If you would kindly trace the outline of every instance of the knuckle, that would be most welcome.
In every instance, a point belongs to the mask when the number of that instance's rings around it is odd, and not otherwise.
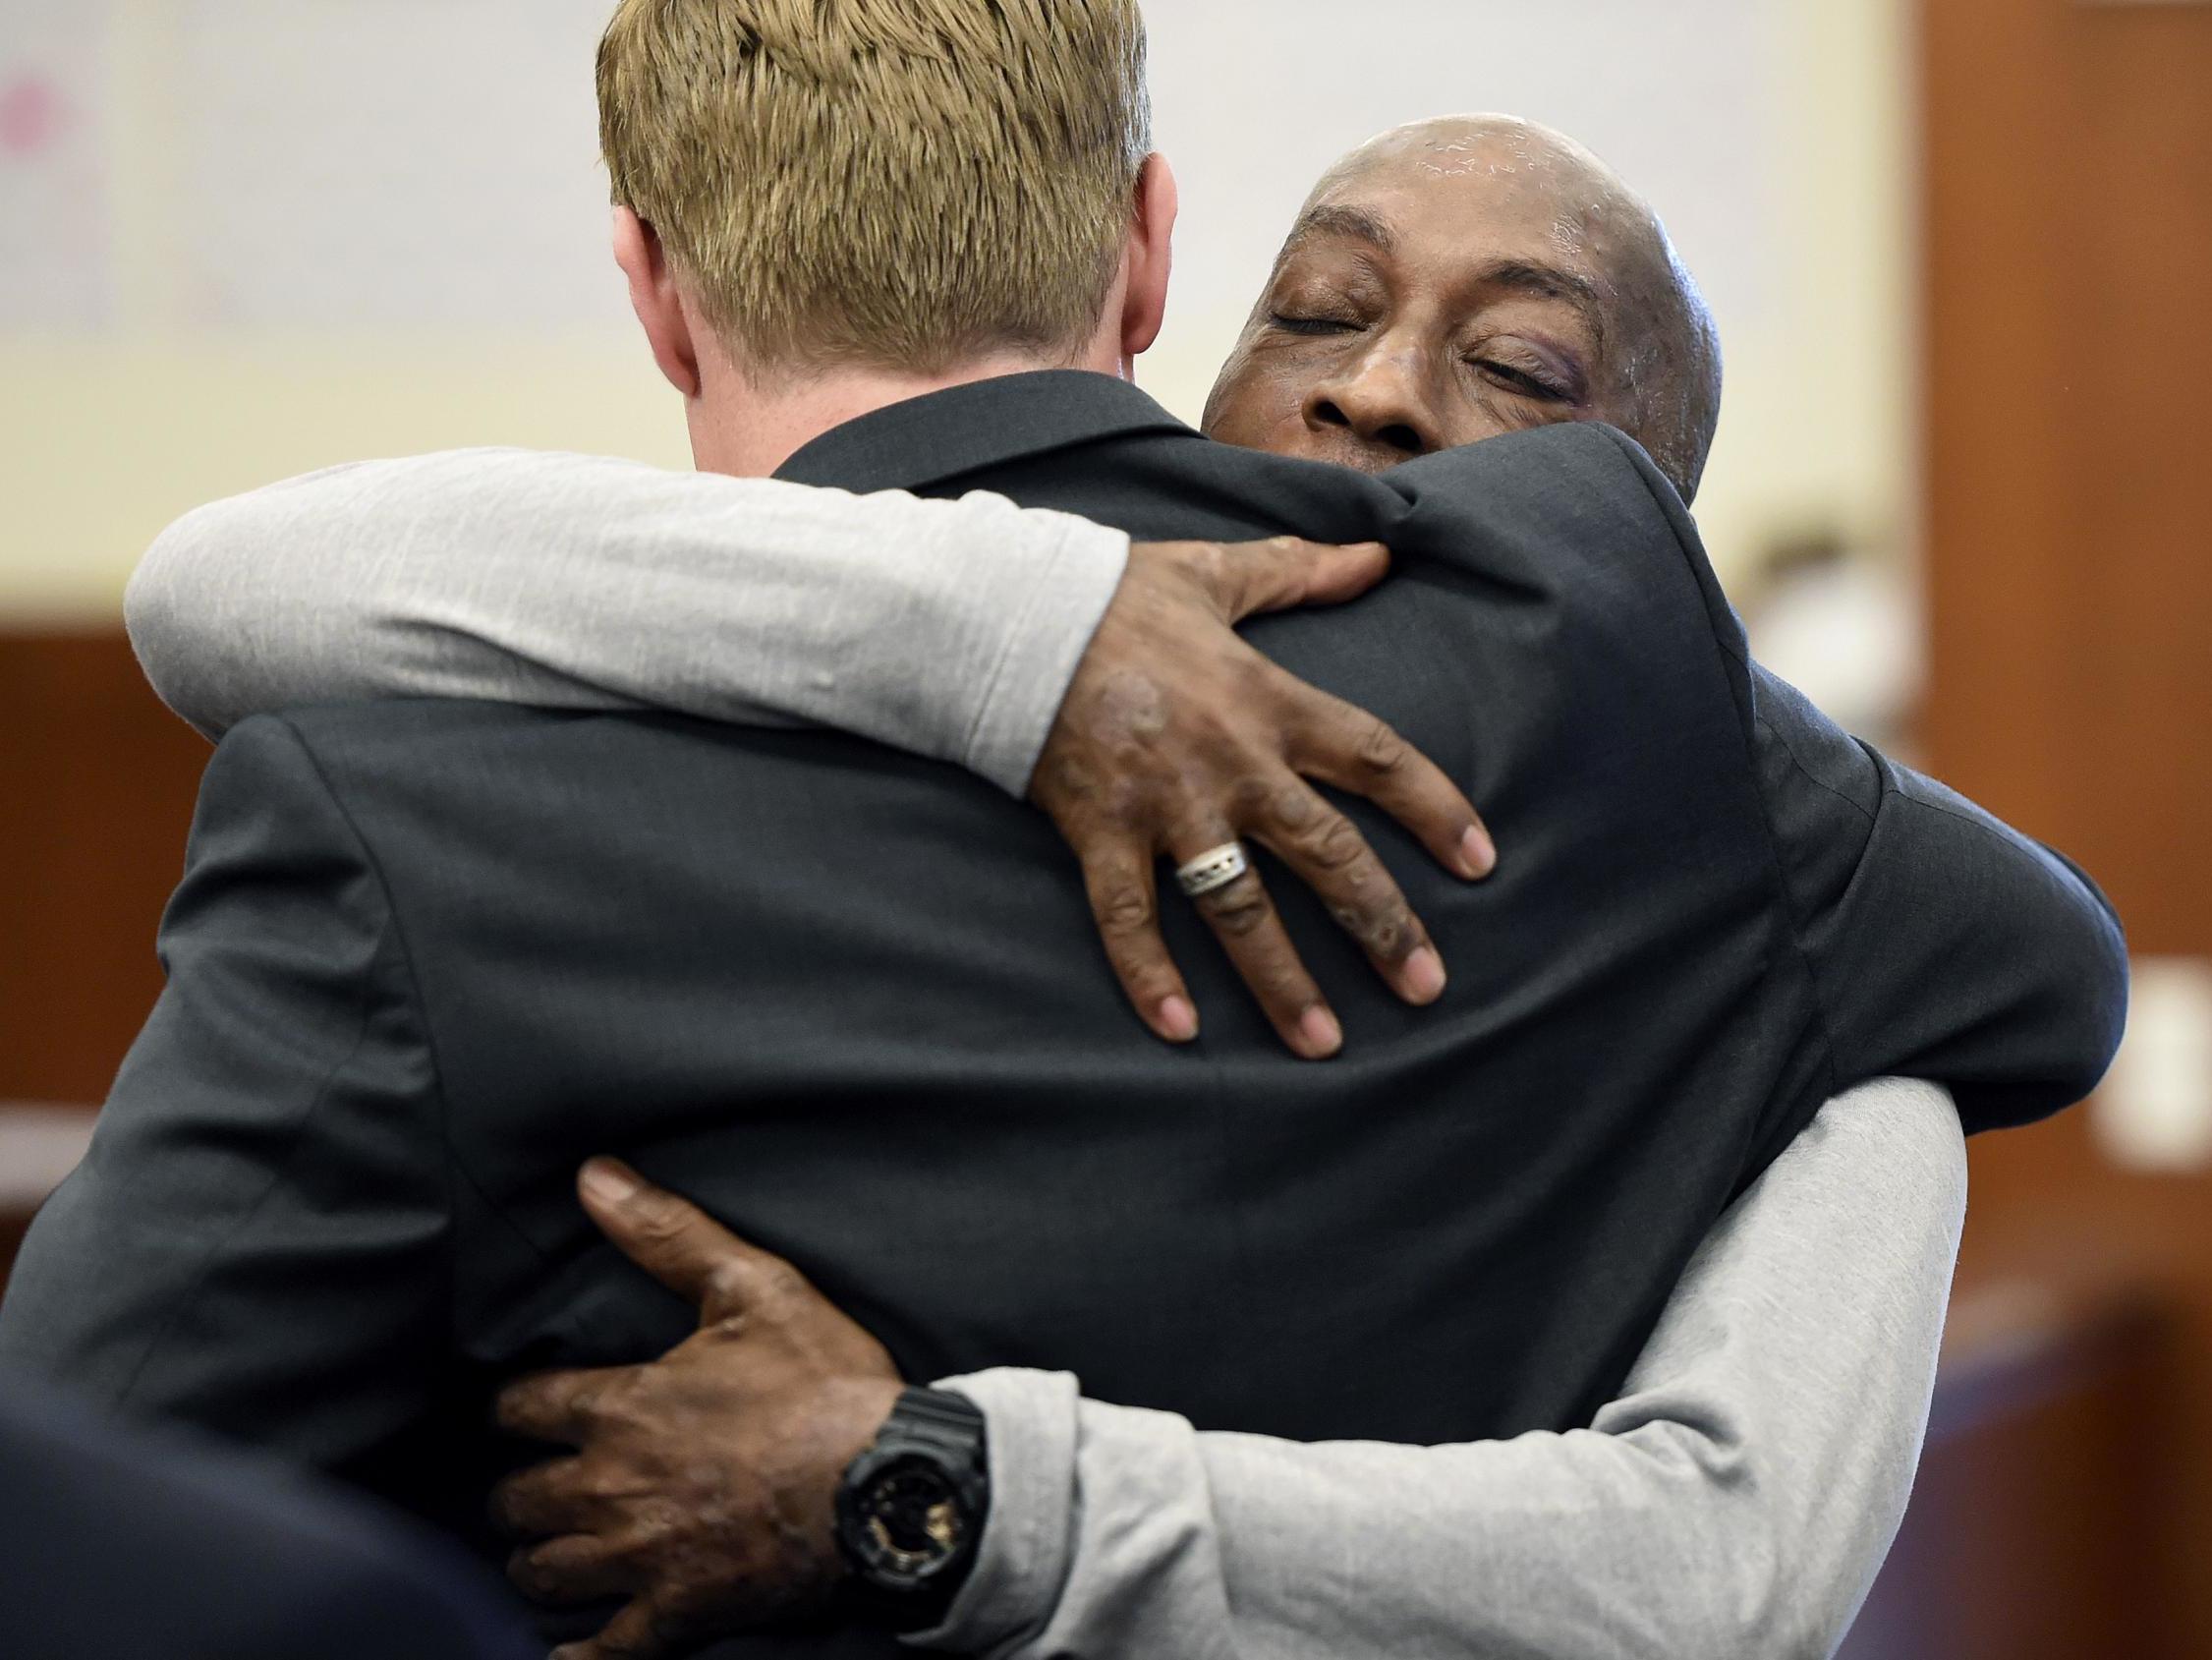
[[[1332,814],[1308,835],[1307,854],[1318,869],[1333,875],[1360,875],[1370,854],[1367,842],[1355,825],[1341,814]],[[1356,882],[1351,885],[1356,890],[1362,884]]]
[[[1099,810],[1106,826],[1123,833],[1143,823],[1152,805],[1155,785],[1152,780],[1133,772],[1118,772],[1108,775],[1099,788],[1097,795]]]
[[[1229,550],[1223,544],[1214,541],[1192,541],[1175,544],[1176,560],[1188,577],[1204,590],[1217,589],[1225,577],[1230,557]]]
[[[664,1548],[672,1541],[684,1539],[694,1530],[695,1517],[691,1507],[664,1495],[657,1495],[631,1506],[629,1523],[638,1549],[648,1553]]]
[[[1355,753],[1361,766],[1374,776],[1387,777],[1401,772],[1408,763],[1409,749],[1403,738],[1387,721],[1371,716],[1366,719],[1358,736]]]
[[[1154,925],[1154,904],[1142,888],[1132,885],[1115,885],[1101,892],[1096,904],[1096,919],[1102,930],[1110,937],[1124,939],[1148,932]]]
[[[717,1261],[708,1273],[707,1285],[710,1299],[719,1304],[741,1303],[751,1287],[751,1279],[744,1260],[733,1256]],[[743,1313],[727,1315],[715,1322],[716,1328],[731,1337],[741,1335],[743,1328]]]
[[[1321,821],[1326,809],[1318,796],[1299,779],[1293,778],[1276,785],[1268,791],[1267,809],[1276,825],[1293,835],[1302,835],[1312,830]]]
[[[1236,938],[1249,937],[1268,922],[1273,913],[1266,891],[1254,878],[1247,876],[1200,899],[1200,907],[1210,922],[1223,934]]]
[[[758,1281],[762,1299],[774,1304],[788,1304],[805,1298],[813,1292],[811,1283],[791,1264],[778,1260],[762,1263]]]
[[[605,1416],[606,1385],[596,1382],[579,1382],[568,1390],[559,1415],[587,1428],[598,1424]]]
[[[510,1386],[496,1398],[494,1408],[495,1420],[499,1428],[511,1434],[525,1434],[529,1425],[541,1421],[545,1411],[542,1389],[531,1381]]]
[[[557,1569],[547,1561],[545,1549],[541,1547],[518,1551],[509,1559],[508,1579],[527,1597],[535,1601],[542,1601],[552,1594],[559,1580]]]
[[[635,1231],[646,1243],[666,1246],[680,1241],[686,1234],[689,1219],[685,1212],[662,1197],[650,1200],[642,1200],[633,1214]]]
[[[1375,957],[1392,962],[1411,953],[1421,940],[1420,928],[1402,902],[1392,902],[1371,911],[1347,905],[1336,912],[1338,923]]]
[[[628,1372],[612,1374],[596,1386],[584,1402],[583,1416],[589,1425],[603,1427],[624,1424],[635,1419],[644,1394],[651,1386],[652,1374],[640,1369]]]

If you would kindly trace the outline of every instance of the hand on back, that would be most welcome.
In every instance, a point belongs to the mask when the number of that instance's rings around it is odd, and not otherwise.
[[[1158,862],[1163,856],[1178,866],[1246,838],[1265,847],[1315,889],[1399,996],[1418,1005],[1443,993],[1446,971],[1421,922],[1362,833],[1313,786],[1326,783],[1369,799],[1410,829],[1447,869],[1470,881],[1489,875],[1496,858],[1487,830],[1459,788],[1381,719],[1299,681],[1240,639],[1234,624],[1259,612],[1356,599],[1388,574],[1389,553],[1378,544],[1334,547],[1285,538],[1252,544],[1171,543],[1134,545],[1127,573],[1073,681],[1033,777],[1031,798],[1050,815],[1082,861],[1095,916],[1116,974],[1146,1024],[1168,1041],[1186,1042],[1198,1032],[1198,1011],[1159,931]],[[1308,1059],[1327,1059],[1342,1046],[1340,1025],[1292,945],[1258,874],[1252,871],[1195,900],[1286,1045]]]

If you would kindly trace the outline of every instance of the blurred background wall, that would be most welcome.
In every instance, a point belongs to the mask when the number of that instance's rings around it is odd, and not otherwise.
[[[1192,419],[1305,188],[1333,155],[1389,123],[1446,110],[1504,107],[1567,129],[1614,161],[1657,202],[1713,300],[1730,355],[1726,415],[1698,517],[1763,653],[1847,716],[2085,863],[2119,899],[2146,964],[2123,1070],[2087,1113],[1976,1147],[1973,1210],[1929,1460],[1911,1520],[1849,1652],[1859,1660],[2212,1655],[2212,4],[2163,0],[1151,0],[1160,137],[1185,186],[1176,307],[1144,382]],[[686,462],[679,411],[634,341],[605,250],[589,68],[610,0],[0,0],[0,1100],[63,1105],[59,1113],[0,1110],[0,1233],[66,1164],[159,982],[149,947],[205,751],[143,691],[117,629],[121,585],[157,530],[197,502],[355,456],[504,442]]]
[[[340,459],[479,442],[537,444],[686,463],[682,423],[632,332],[607,253],[589,65],[609,0],[0,0],[0,93],[16,110],[1,143],[0,294],[0,429],[14,522],[0,544],[0,607],[17,619],[106,622],[135,558],[165,522],[199,501]],[[1576,1],[1476,0],[1163,0],[1152,7],[1159,139],[1181,172],[1186,205],[1174,313],[1145,383],[1193,421],[1303,194],[1329,161],[1375,131],[1418,115],[1498,107],[1561,126],[1607,155],[1659,203],[1720,312],[1731,372],[1726,420],[1702,510],[1718,557],[1738,568],[1765,538],[1812,519],[1890,544],[1911,517],[1907,60],[1901,0]]]

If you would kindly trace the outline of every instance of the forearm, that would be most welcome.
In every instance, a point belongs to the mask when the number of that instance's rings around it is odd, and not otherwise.
[[[1827,1655],[1842,1637],[1900,1520],[1921,1438],[1962,1205],[1963,1162],[1957,1120],[1939,1091],[1888,1083],[1834,1103],[1706,1241],[1625,1389],[1589,1430],[1436,1449],[1351,1444],[1305,1446],[1248,1436],[1195,1433],[1182,1419],[1078,1401],[1072,1379],[998,1372],[962,1382],[990,1411],[995,1498],[984,1558],[944,1641],[967,1652],[1028,1657],[1157,1652],[1216,1656],[1485,1655],[1584,1656]]]
[[[126,601],[132,636],[156,691],[185,718],[213,737],[249,715],[304,705],[387,697],[457,697],[576,708],[660,709],[748,724],[824,724],[967,767],[1021,794],[1077,664],[1120,580],[1129,544],[1121,534],[980,493],[949,503],[891,493],[861,497],[771,481],[679,474],[617,460],[487,449],[342,467],[199,509],[166,532],[143,560]]]

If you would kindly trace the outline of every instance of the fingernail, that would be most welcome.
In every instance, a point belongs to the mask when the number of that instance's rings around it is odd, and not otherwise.
[[[1493,840],[1482,828],[1470,828],[1464,834],[1460,846],[1464,874],[1472,881],[1488,877],[1496,869],[1497,855]]]
[[[1439,953],[1432,947],[1424,946],[1406,959],[1402,972],[1402,982],[1409,997],[1417,1003],[1428,1004],[1441,997],[1446,985],[1446,974]]]
[[[589,1194],[603,1204],[618,1206],[628,1203],[640,1190],[638,1181],[625,1168],[610,1160],[596,1159],[585,1165],[581,1178],[582,1184]]]
[[[1159,1007],[1159,1024],[1163,1035],[1172,1043],[1189,1043],[1197,1037],[1199,1029],[1198,1016],[1194,1006],[1180,996],[1167,998]]]
[[[1318,1005],[1307,1010],[1300,1020],[1299,1032],[1310,1056],[1316,1059],[1327,1059],[1342,1049],[1343,1037],[1340,1025],[1331,1011]]]

